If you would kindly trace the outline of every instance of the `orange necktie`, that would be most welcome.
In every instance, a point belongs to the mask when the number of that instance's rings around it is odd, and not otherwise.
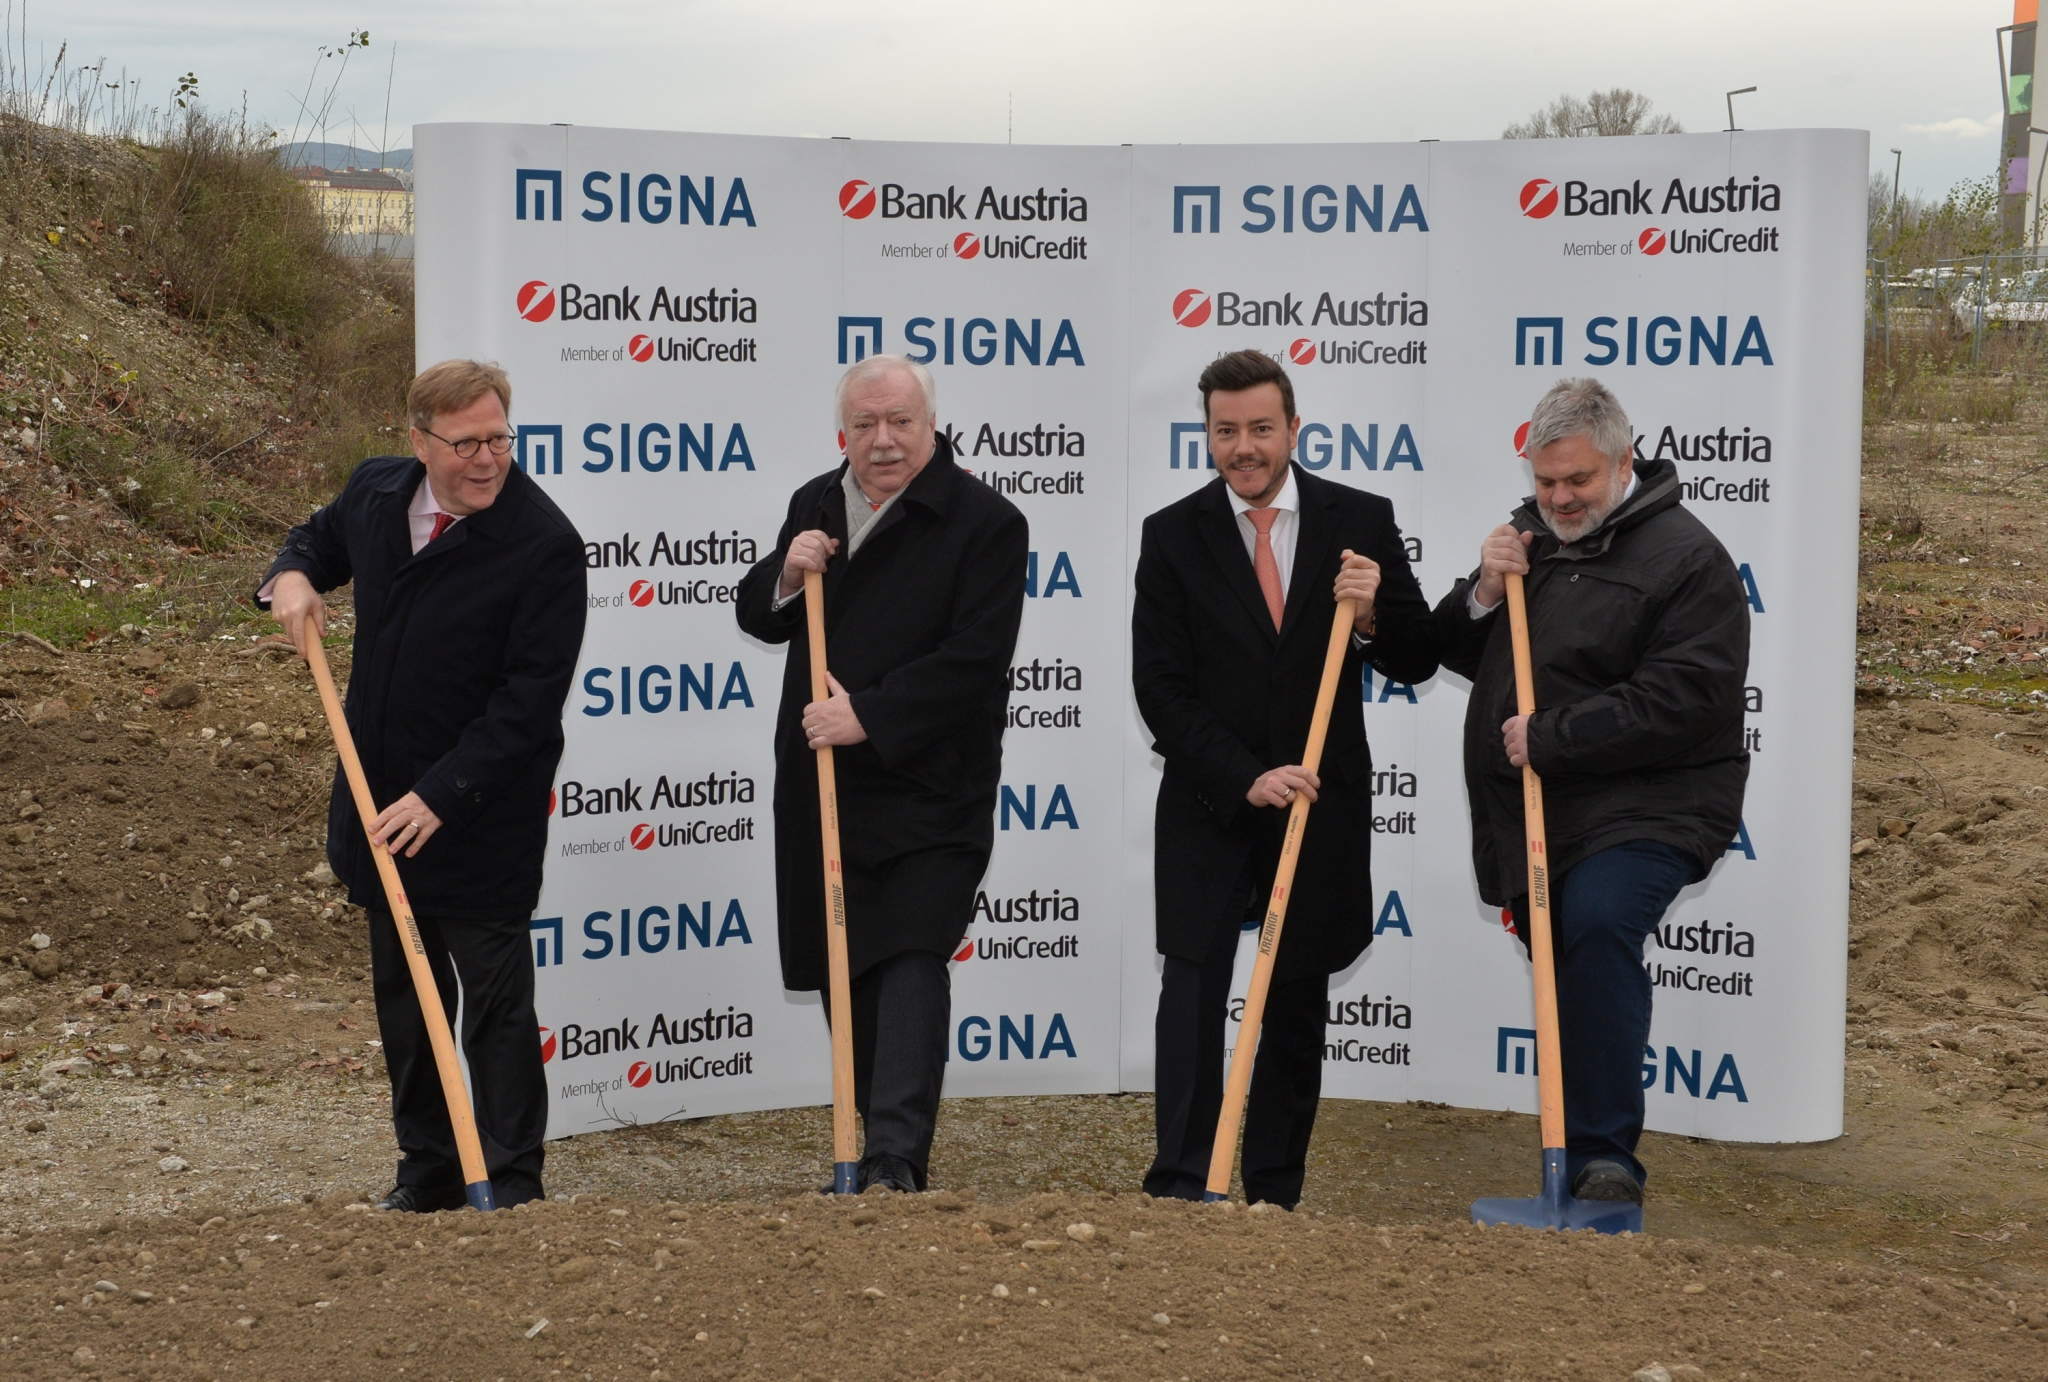
[[[1261,509],[1248,509],[1245,515],[1256,529],[1256,540],[1253,558],[1254,571],[1265,599],[1276,630],[1282,627],[1285,603],[1280,574],[1271,539],[1271,530],[1281,511],[1274,506]]]

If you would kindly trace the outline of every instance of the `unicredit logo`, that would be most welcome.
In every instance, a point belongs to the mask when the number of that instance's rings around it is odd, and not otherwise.
[[[1513,442],[1517,456],[1526,458],[1525,447],[1531,424],[1526,421],[1518,426],[1514,433]]]
[[[859,179],[854,179],[845,183],[839,191],[838,201],[842,216],[851,219],[865,219],[874,213],[877,203],[876,191],[872,183]]]
[[[549,1028],[543,1026],[538,1029],[544,1064],[552,1060],[557,1053],[557,1044],[554,1032]]]
[[[635,607],[646,607],[653,601],[656,591],[655,586],[645,579],[634,581],[629,587],[627,599]]]
[[[1522,214],[1532,219],[1543,219],[1553,214],[1558,209],[1559,197],[1557,185],[1544,177],[1529,180],[1522,188],[1518,197]]]
[[[1301,338],[1292,342],[1289,347],[1289,359],[1295,364],[1305,366],[1316,362],[1317,348],[1315,342],[1307,338]]]
[[[1210,295],[1203,290],[1191,288],[1179,293],[1174,300],[1172,309],[1174,319],[1180,326],[1192,328],[1199,327],[1209,322],[1213,305]]]
[[[1640,251],[1646,255],[1655,255],[1663,252],[1667,244],[1666,236],[1663,230],[1651,226],[1641,232],[1638,242]]]
[[[630,1065],[626,1078],[629,1084],[635,1088],[645,1087],[649,1082],[653,1073],[651,1065],[643,1061],[636,1061]]]
[[[655,841],[655,831],[653,826],[647,822],[634,825],[630,835],[632,847],[637,850],[644,851],[651,847]]]
[[[655,346],[653,339],[645,334],[636,334],[628,343],[628,352],[632,359],[639,362],[649,361],[653,357]]]
[[[977,234],[970,232],[963,232],[955,237],[953,244],[955,257],[959,259],[971,259],[979,256],[982,248],[980,238]]]
[[[544,281],[535,280],[526,283],[519,289],[516,301],[517,312],[525,319],[536,322],[545,321],[553,315],[556,305],[556,297],[552,288]]]

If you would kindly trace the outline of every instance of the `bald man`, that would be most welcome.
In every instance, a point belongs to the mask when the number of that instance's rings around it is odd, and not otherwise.
[[[846,460],[796,491],[774,550],[743,577],[735,609],[740,629],[765,642],[790,644],[776,734],[775,832],[780,950],[786,988],[803,991],[827,989],[826,929],[815,750],[834,747],[845,885],[857,1104],[866,1135],[856,1185],[919,1192],[926,1187],[950,1021],[949,958],[963,939],[990,855],[1012,660],[1025,595],[1028,525],[1014,505],[958,468],[948,439],[935,429],[935,387],[928,371],[903,357],[880,355],[855,364],[840,381],[837,402]],[[808,571],[822,572],[831,680],[828,699],[813,702],[803,580]]]

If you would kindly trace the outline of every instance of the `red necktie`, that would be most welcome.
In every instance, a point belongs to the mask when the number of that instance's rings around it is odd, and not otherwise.
[[[1277,631],[1283,625],[1285,603],[1279,571],[1271,539],[1271,529],[1281,512],[1275,506],[1261,509],[1248,509],[1245,514],[1256,530],[1256,539],[1253,561],[1255,573]]]
[[[445,512],[438,512],[433,515],[433,524],[429,539],[429,544],[441,537],[452,524],[457,521],[456,516]]]

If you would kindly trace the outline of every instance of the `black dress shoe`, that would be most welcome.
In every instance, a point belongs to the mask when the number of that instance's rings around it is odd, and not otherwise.
[[[875,1188],[883,1188],[904,1193],[919,1193],[920,1189],[914,1168],[902,1158],[887,1154],[879,1154],[862,1162],[857,1181],[862,1192]]]
[[[398,1185],[375,1205],[377,1210],[422,1213],[462,1209],[468,1204],[465,1188],[459,1185],[440,1188],[405,1185]]]
[[[1610,1202],[1629,1202],[1640,1206],[1643,1201],[1643,1188],[1627,1168],[1612,1160],[1597,1160],[1588,1164],[1576,1179],[1572,1192],[1574,1199]]]

